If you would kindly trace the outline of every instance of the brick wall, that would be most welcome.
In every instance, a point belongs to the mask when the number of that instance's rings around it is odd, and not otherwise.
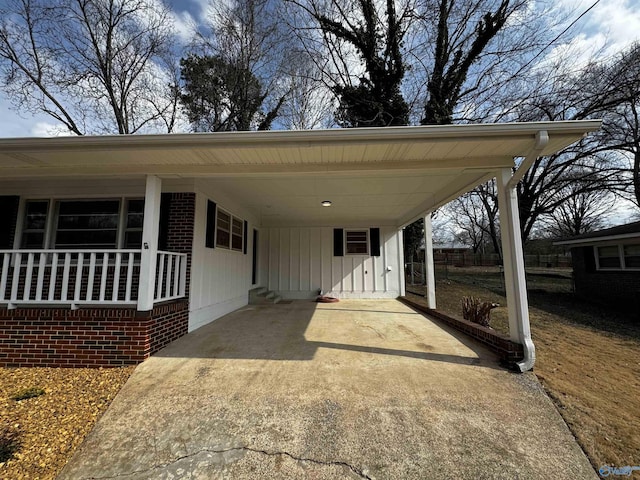
[[[186,292],[187,298],[189,295],[189,289],[194,231],[195,217],[195,193],[188,192],[186,193],[171,193],[168,220],[167,243],[167,251],[177,253],[184,253],[188,254],[187,263],[187,273]]]
[[[86,308],[75,310],[64,308],[28,308],[9,310],[0,308],[0,366],[104,367],[139,363],[172,341],[188,333],[188,301],[181,300],[157,306],[151,312],[139,312],[130,308]]]
[[[592,302],[607,303],[613,303],[617,306],[640,311],[640,271],[595,271],[595,260],[593,260],[593,247],[588,246],[571,248],[573,263],[574,281],[576,294]]]
[[[189,304],[188,299],[195,217],[195,193],[170,193],[166,229],[166,251],[187,254],[187,298],[177,301],[164,303],[147,312],[139,312],[134,308],[96,308],[90,307],[73,310],[66,308],[22,308],[11,310],[0,308],[0,366],[31,366],[100,367],[139,363],[188,331]],[[111,293],[112,275],[109,271],[107,291]],[[56,285],[55,289],[58,296],[62,285]],[[32,290],[35,289],[35,274],[32,279]],[[138,281],[133,284],[137,292]],[[134,276],[138,276],[137,266]],[[122,291],[124,282],[119,285]],[[44,291],[49,291],[46,284]]]
[[[521,344],[513,342],[507,337],[491,329],[466,320],[453,318],[436,310],[433,310],[410,300],[405,297],[399,299],[406,304],[436,319],[443,321],[457,330],[461,331],[482,343],[497,354],[504,363],[510,366],[524,358],[523,348]]]

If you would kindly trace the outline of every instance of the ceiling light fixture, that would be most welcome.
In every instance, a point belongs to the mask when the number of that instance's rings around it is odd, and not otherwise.
[[[332,204],[332,202],[328,200],[325,200],[321,202],[321,205],[324,207],[330,207]]]

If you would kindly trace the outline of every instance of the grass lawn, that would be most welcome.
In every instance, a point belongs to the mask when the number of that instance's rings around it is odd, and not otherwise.
[[[637,314],[616,312],[606,308],[587,304],[575,298],[571,291],[571,280],[566,271],[528,271],[527,283],[529,290],[531,331],[536,348],[537,359],[534,371],[555,403],[596,470],[605,464],[617,466],[640,465],[640,335],[640,319]],[[474,296],[486,301],[498,302],[502,306],[492,311],[492,326],[503,333],[508,331],[507,311],[501,275],[494,267],[458,269],[449,267],[447,273],[439,272],[436,288],[438,309],[453,316],[461,317],[461,296]],[[420,287],[407,286],[408,290],[420,291]],[[640,478],[640,472],[634,472],[634,478]]]

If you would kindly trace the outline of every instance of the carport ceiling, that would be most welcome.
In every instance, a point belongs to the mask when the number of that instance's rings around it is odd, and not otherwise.
[[[395,225],[419,205],[434,205],[447,199],[455,185],[459,190],[478,183],[485,177],[486,172],[456,170],[423,172],[403,171],[382,173],[366,172],[356,175],[344,173],[305,175],[278,177],[271,176],[253,177],[233,177],[202,179],[198,182],[209,192],[222,192],[246,206],[260,218],[262,226],[285,226],[332,225],[338,224],[348,226]],[[330,207],[321,206],[326,199],[332,202]]]
[[[223,191],[247,205],[261,218],[264,225],[352,223],[400,225],[468,190],[495,174],[497,169],[514,167],[514,158],[532,155],[538,132],[547,132],[550,140],[538,154],[553,154],[600,127],[600,121],[550,122],[345,129],[305,131],[277,131],[186,134],[0,139],[0,177],[8,181],[38,177],[93,177],[140,178],[144,175],[158,175],[166,179],[179,178],[196,179],[207,192]],[[334,203],[329,209],[319,205],[324,199]]]

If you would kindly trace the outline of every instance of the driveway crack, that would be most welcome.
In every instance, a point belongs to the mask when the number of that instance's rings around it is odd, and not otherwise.
[[[241,447],[244,450],[271,456],[286,456],[296,461],[304,461],[320,465],[333,466],[341,466],[349,468],[353,473],[367,480],[373,480],[373,478],[368,475],[365,470],[362,470],[346,462],[338,461],[326,461],[303,457],[298,457],[286,451],[280,451],[272,452],[264,450],[247,447]]]
[[[124,478],[166,468],[182,460],[196,456],[202,453],[221,454],[232,451],[246,451],[261,454],[268,456],[286,456],[298,462],[307,462],[319,465],[330,466],[341,466],[347,468],[360,477],[366,480],[374,480],[374,478],[369,476],[366,469],[360,469],[346,462],[340,461],[329,461],[297,456],[286,451],[271,451],[244,446],[216,450],[212,449],[201,449],[189,454],[178,457],[169,462],[130,472],[116,474],[112,476],[90,477],[86,477],[81,480],[107,480],[119,478]]]

